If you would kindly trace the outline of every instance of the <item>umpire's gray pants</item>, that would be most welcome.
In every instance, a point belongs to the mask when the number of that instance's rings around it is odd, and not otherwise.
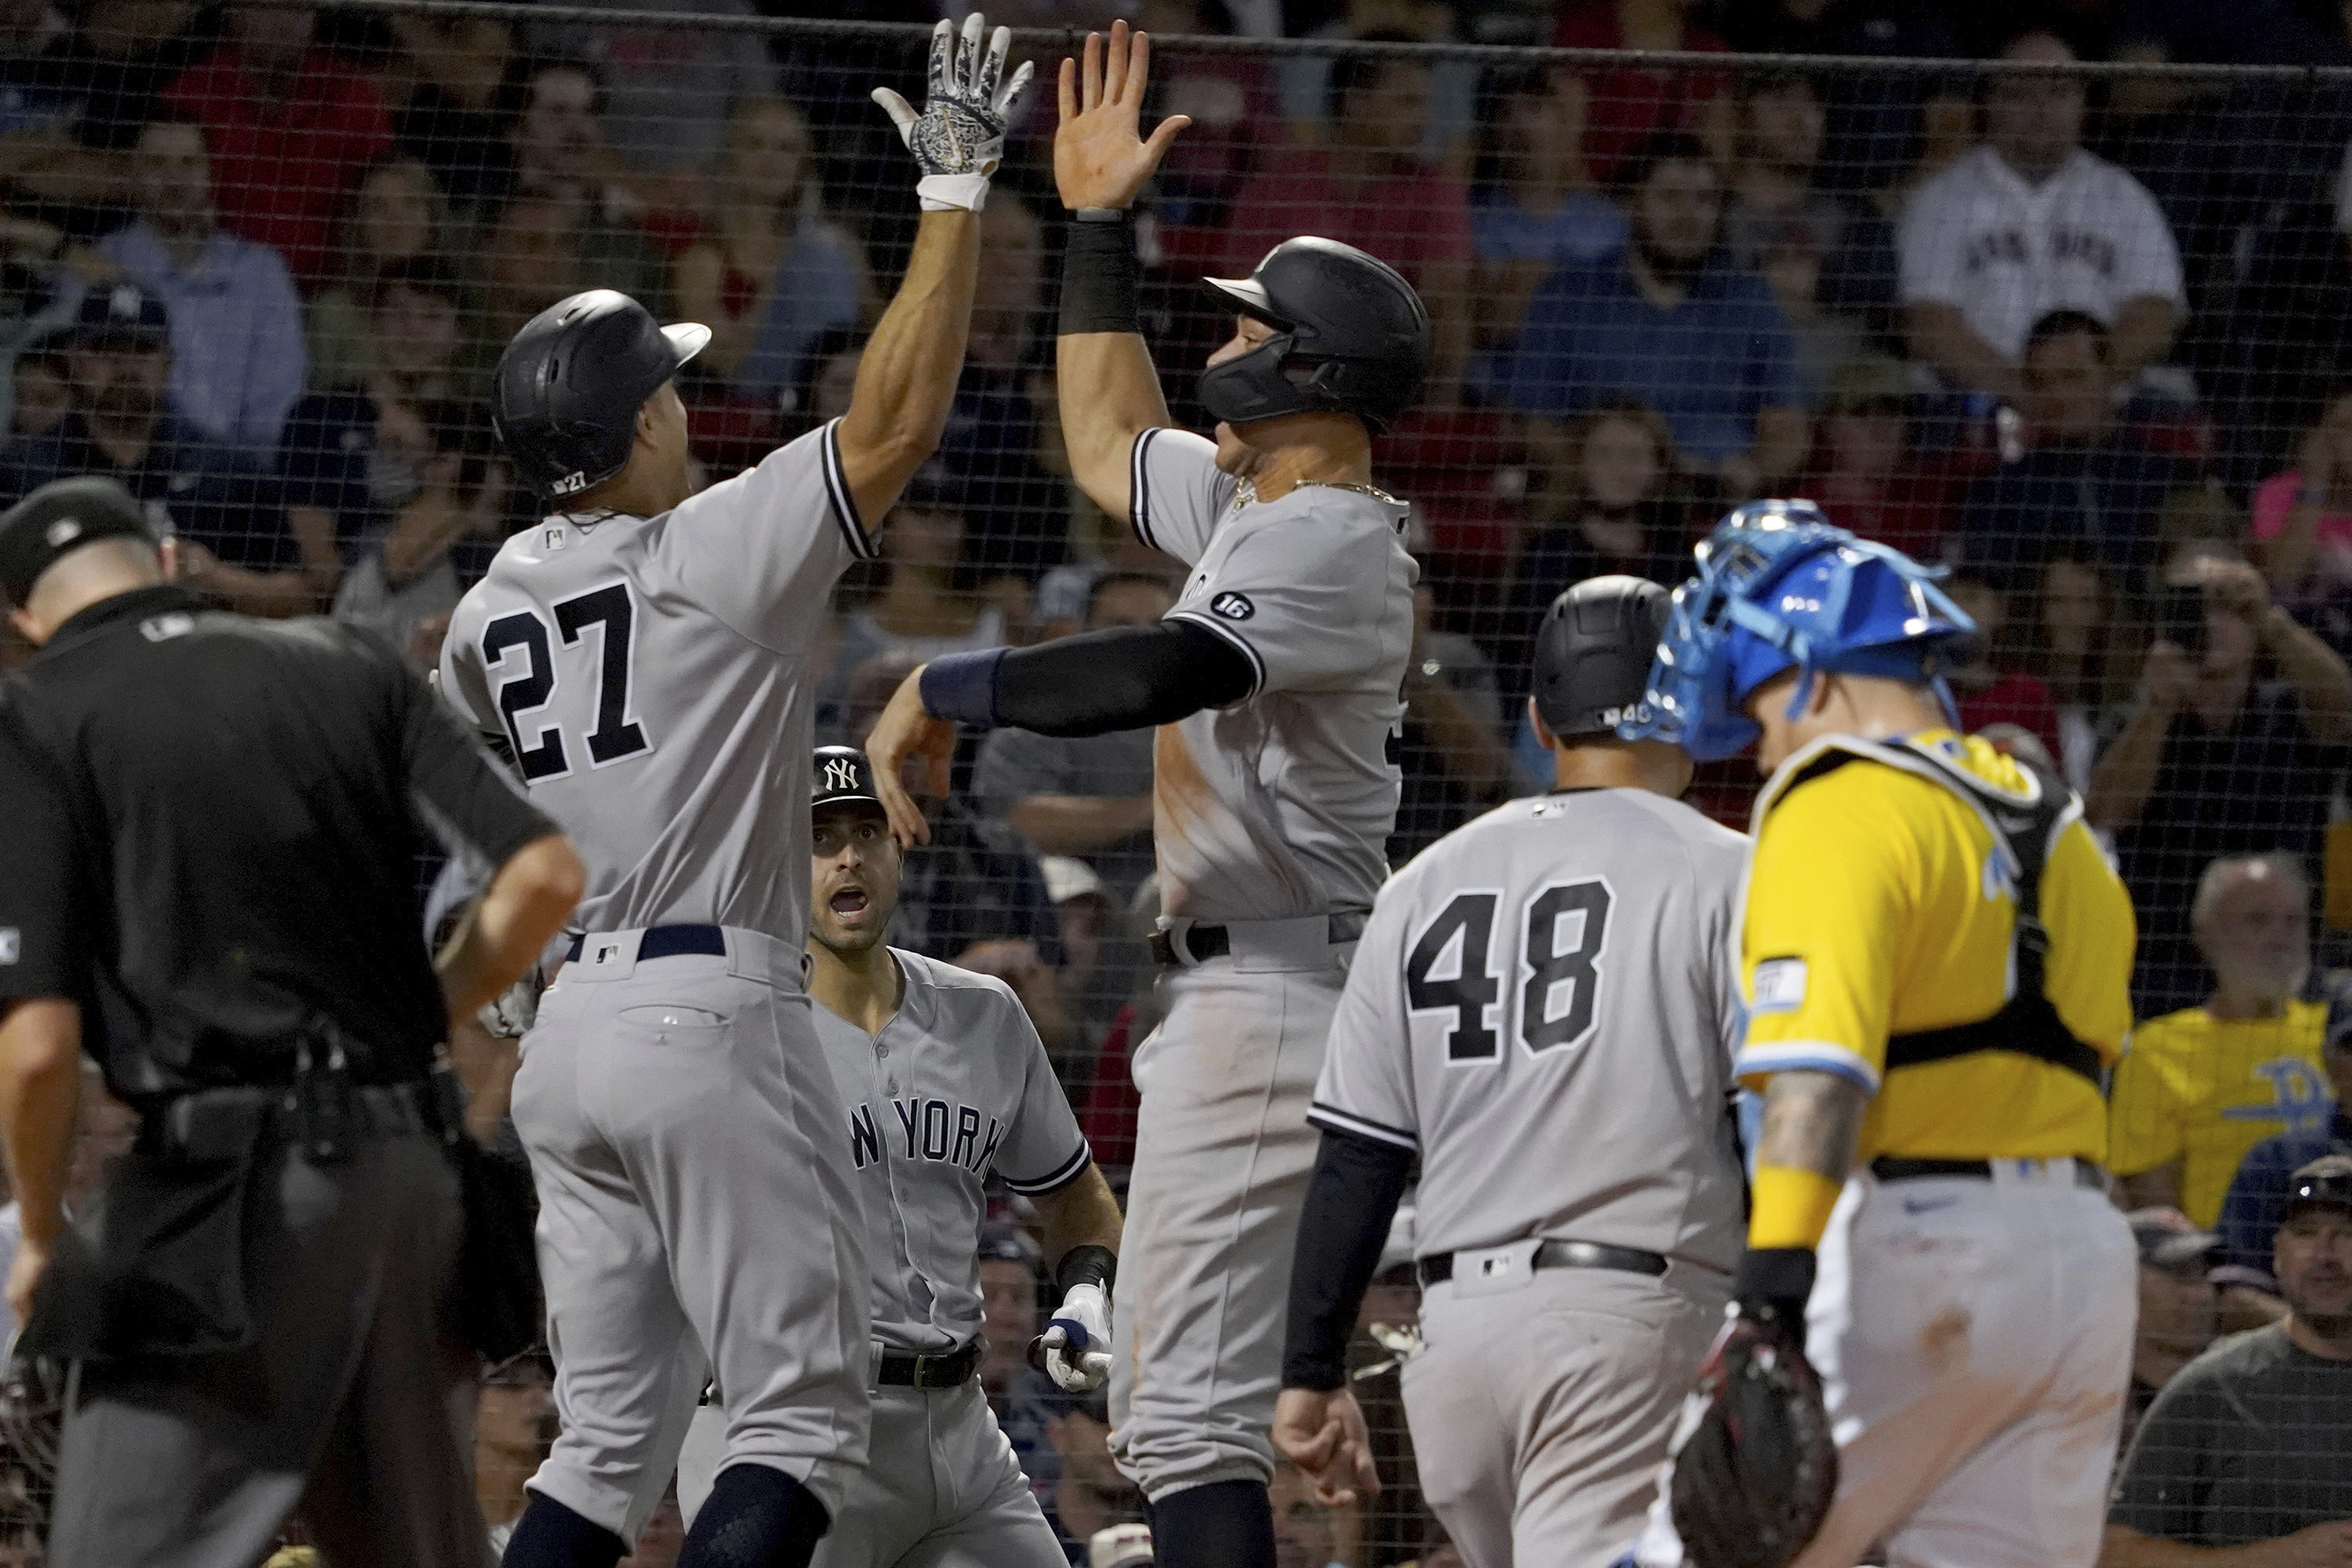
[[[491,1557],[461,1436],[470,1431],[473,1358],[447,1336],[446,1307],[461,1221],[455,1173],[437,1140],[412,1135],[358,1141],[349,1162],[318,1167],[281,1151],[267,1157],[252,1179],[263,1184],[247,1293],[259,1333],[256,1348],[232,1354],[84,1368],[64,1428],[48,1562],[56,1568],[248,1568],[262,1558],[295,1506],[331,1562],[383,1568],[484,1568]]]

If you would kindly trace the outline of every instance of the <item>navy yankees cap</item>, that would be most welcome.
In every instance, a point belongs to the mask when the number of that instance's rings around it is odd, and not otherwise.
[[[818,746],[814,753],[812,807],[845,803],[865,803],[879,808],[882,804],[874,785],[872,763],[863,752],[847,746]]]
[[[39,487],[0,516],[0,593],[19,607],[26,603],[38,579],[57,560],[82,545],[109,537],[136,537],[152,542],[153,536],[140,504],[121,483],[96,476],[59,479]]]
[[[90,289],[84,296],[67,338],[73,342],[118,342],[161,347],[168,343],[169,314],[163,301],[135,284],[125,281]]]
[[[2296,1170],[2291,1177],[2282,1218],[2291,1218],[2305,1207],[2323,1205],[2352,1210],[2352,1156],[2330,1154],[2314,1160]]]

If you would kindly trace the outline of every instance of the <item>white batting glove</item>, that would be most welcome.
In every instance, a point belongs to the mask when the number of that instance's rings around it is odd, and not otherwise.
[[[900,94],[886,87],[873,89],[871,96],[890,116],[923,173],[916,189],[923,210],[982,210],[991,177],[1001,163],[1015,104],[1033,75],[1033,65],[1024,61],[999,90],[1011,39],[1009,29],[999,26],[984,44],[985,16],[974,10],[959,34],[951,22],[941,20],[935,28],[929,57],[927,102],[919,115]]]
[[[1059,1388],[1070,1393],[1088,1393],[1099,1387],[1108,1376],[1112,1366],[1112,1334],[1109,1303],[1100,1285],[1089,1282],[1074,1285],[1055,1313],[1039,1342],[1044,1347],[1045,1370]]]

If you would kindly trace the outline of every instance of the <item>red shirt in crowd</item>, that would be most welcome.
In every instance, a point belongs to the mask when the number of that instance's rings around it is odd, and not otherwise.
[[[1328,153],[1317,149],[1287,153],[1250,180],[1235,200],[1224,237],[1222,264],[1230,276],[1246,276],[1271,247],[1294,236],[1312,235],[1355,246],[1393,267],[1418,288],[1427,288],[1422,273],[1433,263],[1470,261],[1473,247],[1466,194],[1460,181],[1433,169],[1415,165],[1378,184],[1368,200],[1349,200],[1330,174]]]
[[[1644,68],[1615,67],[1586,73],[1590,90],[1583,141],[1586,163],[1594,178],[1605,184],[1612,178],[1621,161],[1658,131],[1696,130],[1698,108],[1728,91],[1727,74],[1717,70],[1664,71]],[[1553,43],[1561,47],[1615,49],[1625,47],[1615,0],[1587,0],[1567,7],[1556,28]],[[1685,25],[1681,48],[1693,53],[1719,54],[1728,50],[1723,38],[1703,27]]]
[[[222,226],[243,237],[277,247],[306,289],[323,280],[332,266],[336,215],[352,185],[368,165],[392,150],[392,120],[373,84],[314,48],[305,58],[290,102],[262,102],[235,45],[228,43],[181,75],[163,94],[166,106],[194,118],[207,132],[215,202]]]
[[[2013,670],[2000,672],[1991,685],[1973,691],[1955,686],[1954,693],[1961,716],[1961,729],[1967,733],[1977,734],[1993,724],[2007,723],[2021,727],[2041,741],[2053,760],[2063,756],[2055,703],[2046,684],[2032,676]]]

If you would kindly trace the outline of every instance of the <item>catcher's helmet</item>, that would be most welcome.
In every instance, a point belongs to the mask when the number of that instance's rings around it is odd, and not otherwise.
[[[1533,658],[1533,694],[1538,714],[1551,733],[1563,739],[1601,733],[1614,738],[1617,725],[1640,717],[1659,639],[1666,623],[1671,595],[1658,584],[1627,575],[1602,575],[1576,584],[1556,597],[1537,632]]]
[[[1429,315],[1412,287],[1392,268],[1355,247],[1306,236],[1275,246],[1247,279],[1203,280],[1243,312],[1276,329],[1276,337],[1245,354],[1205,370],[1199,384],[1200,401],[1216,420],[1236,424],[1309,411],[1344,412],[1360,418],[1374,434],[1381,433],[1417,401],[1432,353]]]
[[[628,462],[638,409],[709,341],[709,329],[692,322],[662,327],[642,305],[620,292],[597,289],[571,296],[533,318],[517,332],[501,355],[493,384],[492,417],[506,451],[524,481],[552,499],[575,495],[619,474]]]
[[[1642,717],[1618,726],[1627,739],[1654,736],[1676,742],[1700,763],[1732,757],[1757,739],[1760,730],[1743,707],[1757,689],[1785,670],[1801,671],[1789,712],[1801,712],[1817,671],[1841,672],[1927,684],[1956,724],[1958,711],[1940,672],[1957,649],[1975,637],[1976,624],[1936,584],[1943,573],[1831,524],[1812,501],[1775,500],[1748,503],[1729,513],[1695,552],[1697,574],[1676,590]]]

